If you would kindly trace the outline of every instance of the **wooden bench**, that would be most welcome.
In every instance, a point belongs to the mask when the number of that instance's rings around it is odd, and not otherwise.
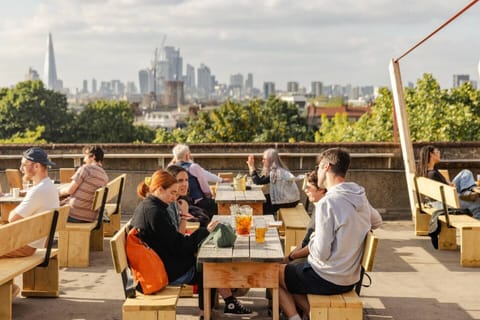
[[[59,171],[59,179],[60,183],[69,183],[72,181],[72,177],[75,173],[75,168],[60,168]]]
[[[105,201],[106,201],[105,205],[104,212],[108,217],[109,221],[103,221],[103,228],[104,236],[113,236],[115,232],[119,230],[121,225],[121,204],[122,198],[125,188],[126,174],[121,174],[121,175],[110,181],[107,185],[108,192]],[[115,202],[111,202],[114,198]]]
[[[127,224],[120,229],[110,241],[113,264],[116,272],[121,274],[124,291],[126,299],[122,307],[122,320],[152,319],[175,320],[176,316],[176,307],[181,291],[181,286],[168,286],[159,292],[153,295],[145,295],[135,290],[135,284],[131,272],[129,268],[125,249],[127,232]]]
[[[10,190],[12,188],[16,188],[23,189],[22,176],[19,169],[6,169],[5,171],[7,182],[9,186]]]
[[[411,174],[413,190],[415,192],[417,203],[415,215],[415,226],[417,235],[424,235],[428,234],[428,228],[430,219],[433,213],[440,209],[430,207],[424,203],[422,196],[441,202],[444,215],[440,215],[438,219],[441,225],[441,230],[438,236],[438,248],[444,250],[457,250],[457,229],[460,236],[460,262],[461,266],[480,266],[480,227],[480,220],[464,214],[458,215],[449,214],[453,208],[460,208],[460,202],[456,188],[425,177],[416,177]]]
[[[293,208],[280,208],[278,212],[278,219],[283,222],[283,225],[279,232],[284,234],[284,251],[287,256],[290,252],[292,245],[294,248],[297,244],[301,243],[305,236],[307,227],[310,221],[310,218],[303,205],[304,204],[299,204]]]
[[[362,285],[364,273],[367,271],[370,272],[373,270],[373,265],[378,243],[378,238],[375,237],[371,231],[366,236],[362,261],[361,277],[354,290],[343,294],[335,295],[318,295],[308,294],[307,297],[310,307],[310,313],[309,315],[311,320],[363,320],[363,305],[361,300],[359,297]]]
[[[13,258],[0,258],[0,319],[12,319],[12,291],[13,279],[18,276],[23,274],[23,289],[21,294],[26,297],[38,296],[39,297],[59,297],[59,266],[57,258],[57,250],[52,248],[53,241],[59,215],[58,210],[50,210],[10,223],[0,226],[0,256],[20,248],[38,239],[47,238],[47,245],[45,249],[37,249],[33,255],[27,257]],[[61,209],[68,211],[68,207]]]
[[[68,222],[59,229],[59,237],[58,241],[59,253],[59,261],[61,267],[89,267],[89,251],[103,251],[104,242],[103,229],[103,212],[108,191],[107,187],[101,187],[96,190],[91,209],[97,212],[97,220],[89,223],[72,223]]]

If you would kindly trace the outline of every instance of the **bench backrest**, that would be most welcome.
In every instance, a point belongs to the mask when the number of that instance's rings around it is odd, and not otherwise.
[[[95,230],[99,229],[102,225],[103,221],[103,213],[105,206],[106,200],[108,193],[108,189],[105,185],[105,187],[101,187],[96,190],[95,193],[92,205],[92,210],[97,212],[97,224],[95,228],[93,229]]]
[[[126,252],[126,241],[128,226],[128,222],[111,238],[110,243],[113,264],[117,273],[121,273],[123,286],[125,295],[126,298],[135,297],[135,284],[128,263]]]
[[[0,256],[4,255],[8,253],[24,246],[32,242],[46,237],[47,241],[45,261],[40,266],[44,266],[48,265],[49,257],[58,218],[58,210],[49,210],[0,226]]]
[[[125,188],[126,174],[121,174],[121,175],[112,180],[107,184],[108,192],[106,198],[106,202],[110,201],[116,197],[116,208],[113,212],[113,214],[117,214],[120,210],[121,202],[123,193],[124,193]]]
[[[57,209],[58,213],[58,219],[56,229],[59,230],[65,230],[69,212],[70,210],[70,206],[68,205],[64,205]]]
[[[412,186],[416,194],[417,204],[421,212],[424,212],[424,202],[421,196],[425,196],[433,200],[439,201],[442,203],[443,209],[445,216],[447,225],[450,225],[450,221],[448,213],[450,208],[460,208],[460,203],[458,195],[456,188],[425,177],[417,177],[411,174],[411,177],[413,180]]]
[[[73,180],[71,180],[72,177],[75,173],[75,168],[60,168],[59,171],[59,177],[60,183],[69,183]]]
[[[354,289],[358,295],[360,295],[362,284],[363,286],[363,280],[365,272],[369,272],[373,271],[373,267],[378,243],[378,238],[374,236],[373,232],[369,231],[366,236],[364,242],[364,249],[362,257],[361,268],[360,280],[356,283]]]
[[[6,178],[10,189],[11,188],[16,188],[23,189],[23,186],[21,174],[19,169],[7,169],[5,170]]]

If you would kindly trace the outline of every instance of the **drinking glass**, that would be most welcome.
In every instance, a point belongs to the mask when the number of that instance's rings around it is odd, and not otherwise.
[[[263,218],[257,218],[255,222],[255,238],[257,243],[263,243],[265,240],[265,234],[267,229],[266,224]]]

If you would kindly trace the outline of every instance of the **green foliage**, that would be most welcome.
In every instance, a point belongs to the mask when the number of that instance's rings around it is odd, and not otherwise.
[[[186,129],[176,129],[171,132],[161,129],[157,130],[155,141],[159,143],[176,142],[246,142],[250,141],[263,142],[292,142],[306,140],[313,140],[313,133],[307,128],[305,119],[301,117],[296,106],[283,101],[277,98],[271,97],[268,101],[252,100],[245,105],[236,102],[228,101],[218,108],[210,112],[204,111],[199,112],[198,118],[189,120]]]
[[[60,142],[70,142],[71,132],[71,125],[73,118],[73,114],[67,110],[67,101],[65,95],[45,88],[40,80],[36,81],[27,81],[18,83],[13,89],[3,88],[0,91],[0,138],[9,139],[14,136],[18,137],[28,135],[28,132],[35,132],[38,126],[44,126],[44,130],[40,138],[41,140]]]
[[[45,126],[38,126],[35,131],[32,131],[28,129],[25,133],[17,133],[10,137],[11,138],[4,139],[0,139],[0,143],[5,144],[5,143],[20,144],[42,144],[47,142],[43,139],[41,137],[45,130]]]
[[[105,143],[112,142],[131,142],[138,141],[149,142],[153,139],[155,134],[153,130],[144,126],[138,127],[134,125],[134,116],[132,110],[126,101],[116,101],[98,100],[88,104],[82,112],[78,115],[75,123],[76,141],[84,143],[101,142]]]

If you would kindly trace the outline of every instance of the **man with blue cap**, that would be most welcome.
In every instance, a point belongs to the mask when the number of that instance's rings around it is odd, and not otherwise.
[[[57,189],[48,175],[48,168],[56,164],[50,161],[46,152],[42,149],[38,147],[32,147],[24,152],[21,160],[20,169],[23,174],[23,181],[33,181],[33,187],[28,190],[24,198],[17,207],[10,212],[8,221],[11,222],[22,219],[35,214],[54,209],[59,207],[59,198]],[[45,248],[45,239],[40,239],[21,248],[7,254],[1,257],[20,257],[33,255],[37,248]],[[12,296],[16,296],[19,292],[20,288],[14,284],[12,292]],[[29,232],[27,229],[25,232]]]

